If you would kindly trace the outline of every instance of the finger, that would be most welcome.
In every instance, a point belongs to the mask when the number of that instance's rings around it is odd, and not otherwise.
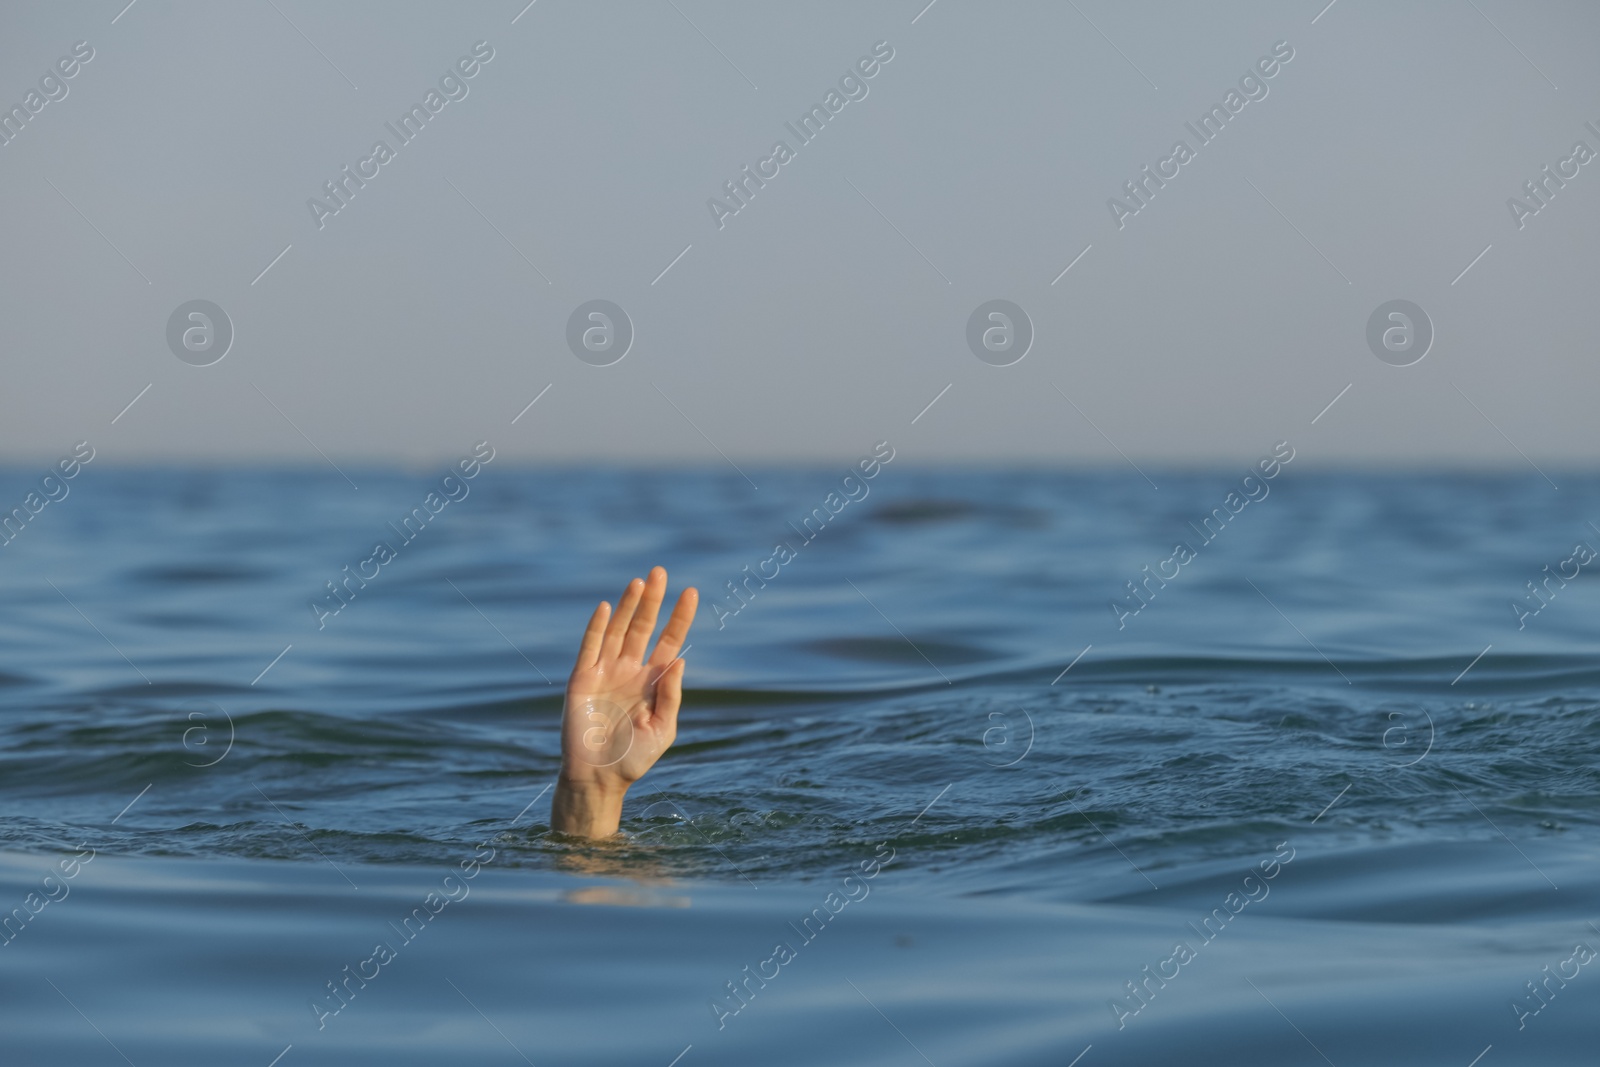
[[[681,705],[682,685],[686,664],[682,659],[676,661],[662,673],[655,686],[654,717],[660,720],[662,728],[675,734],[678,711]]]
[[[667,575],[664,568],[657,566],[650,571],[639,606],[628,628],[621,647],[621,657],[632,662],[641,662],[644,658],[648,643],[655,626],[659,610],[667,585]]]
[[[688,587],[681,594],[656,646],[650,662],[658,666],[666,664],[677,657],[690,628],[698,607],[698,591],[693,587]]]
[[[593,612],[583,636],[574,669],[581,669],[594,666],[599,654],[607,622],[611,613],[611,605],[603,600]]]
[[[620,650],[626,632],[643,593],[645,582],[635,577],[628,585],[615,610],[606,629],[599,656],[601,663],[615,658]]]

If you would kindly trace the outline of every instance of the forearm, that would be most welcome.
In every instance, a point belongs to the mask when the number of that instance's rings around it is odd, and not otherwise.
[[[552,801],[551,824],[552,831],[574,836],[596,838],[611,836],[618,831],[627,786],[594,781],[573,781],[563,774],[558,780]]]

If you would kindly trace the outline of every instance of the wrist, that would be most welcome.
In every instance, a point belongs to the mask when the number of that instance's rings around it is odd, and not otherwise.
[[[551,809],[551,827],[555,832],[584,837],[605,837],[617,832],[628,785],[617,778],[588,775],[570,775],[564,768],[557,781]]]

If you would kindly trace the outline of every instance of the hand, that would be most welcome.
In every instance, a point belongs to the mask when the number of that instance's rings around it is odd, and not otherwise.
[[[618,830],[625,791],[649,770],[675,739],[685,663],[677,657],[697,609],[698,593],[693,587],[683,591],[648,661],[644,657],[667,586],[665,569],[655,566],[647,581],[635,578],[626,589],[613,616],[610,604],[602,602],[590,618],[567,689],[562,725],[562,767],[552,803],[552,830],[584,837],[607,837]]]

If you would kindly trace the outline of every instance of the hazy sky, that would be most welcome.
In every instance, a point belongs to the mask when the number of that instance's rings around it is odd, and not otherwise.
[[[1245,464],[1287,438],[1306,462],[1451,462],[1556,467],[1600,459],[1593,384],[1600,165],[1574,157],[1575,141],[1600,153],[1600,9],[1589,3],[1438,2],[1010,3],[961,0],[812,3],[526,0],[439,4],[100,0],[89,4],[7,4],[0,36],[0,105],[21,108],[0,148],[1,459],[50,459],[88,438],[109,463],[145,460],[432,461],[487,438],[513,459],[748,463],[853,458],[886,437],[914,461],[977,460]],[[1395,367],[1368,348],[1368,318],[1396,298],[1421,306],[1436,336],[1422,361]],[[1020,306],[1035,336],[1020,362],[973,354],[967,320],[991,299]],[[580,360],[568,345],[569,318],[589,300],[610,300],[632,321],[632,347]],[[195,299],[221,307],[235,336],[212,366],[201,319],[187,363],[168,342],[168,319]],[[707,206],[745,166],[770,175],[735,215]],[[833,90],[835,113],[808,143],[790,128]],[[324,187],[346,168],[367,178],[335,215]],[[1142,206],[1123,191],[1146,167],[1169,174]],[[1207,144],[1191,128],[1216,104],[1229,119]],[[428,121],[407,143],[392,129],[417,103]],[[1541,208],[1518,221],[1507,199]],[[1523,189],[1544,178],[1543,206]]]

